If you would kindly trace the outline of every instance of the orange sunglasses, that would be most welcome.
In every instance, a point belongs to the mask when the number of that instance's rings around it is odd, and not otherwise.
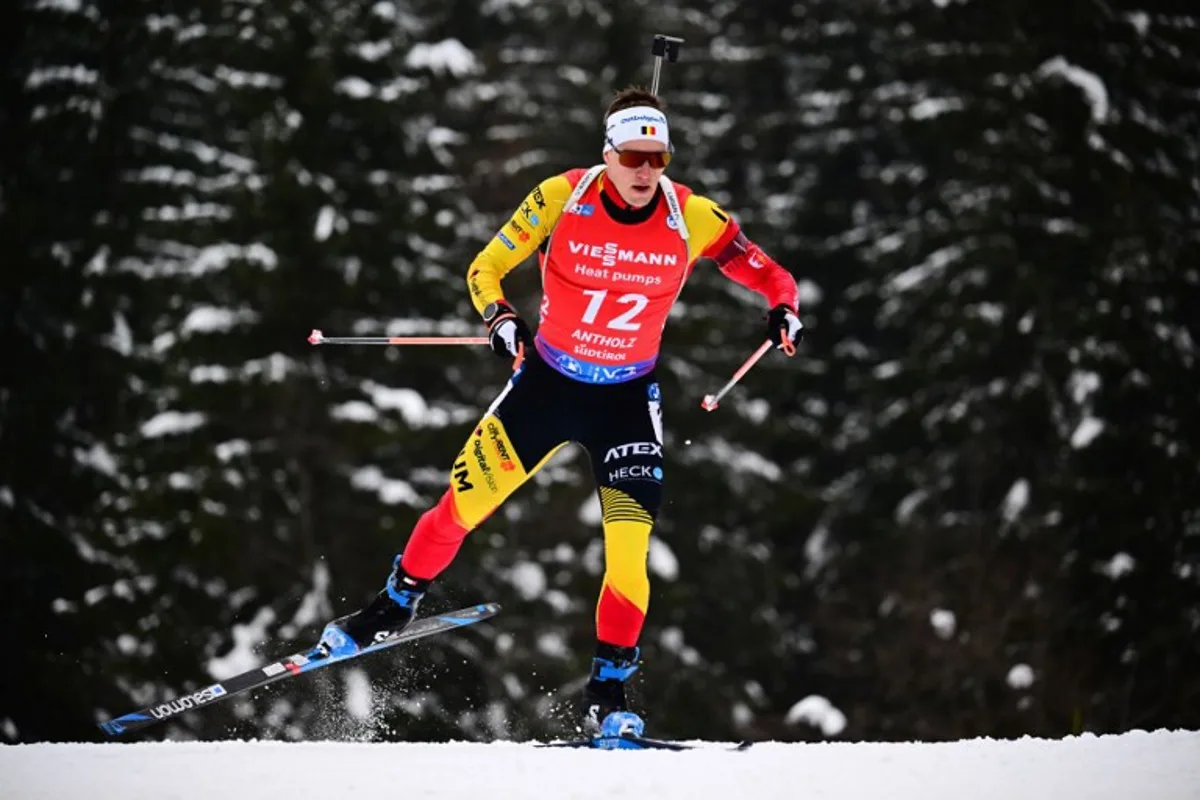
[[[647,162],[652,169],[664,169],[672,160],[673,150],[667,151],[622,150],[616,147],[609,137],[607,142],[617,154],[619,163],[624,167],[635,169]]]

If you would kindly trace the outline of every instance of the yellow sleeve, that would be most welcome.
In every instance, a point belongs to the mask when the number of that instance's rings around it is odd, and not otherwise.
[[[694,262],[704,254],[725,232],[730,221],[729,215],[709,198],[693,193],[686,200],[683,211],[684,220],[689,232],[688,246],[689,250],[689,264]]]
[[[526,259],[547,239],[559,218],[572,191],[572,186],[566,177],[560,174],[543,181],[529,193],[507,222],[478,254],[468,269],[467,283],[473,305],[480,314],[489,303],[504,299],[501,284],[502,278]]]

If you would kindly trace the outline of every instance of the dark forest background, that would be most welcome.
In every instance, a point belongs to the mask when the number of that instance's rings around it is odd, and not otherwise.
[[[636,699],[655,735],[713,738],[937,739],[1200,727],[1200,381],[1200,10],[1189,3],[812,0],[804,3],[462,0],[16,1],[0,10],[0,573],[6,678],[0,682],[0,741],[95,739],[95,723],[312,643],[322,624],[376,593],[416,518],[444,489],[452,456],[505,380],[506,367],[483,348],[310,348],[306,334],[480,333],[465,290],[465,266],[526,192],[547,175],[599,161],[601,112],[615,89],[650,82],[653,32],[685,37],[681,60],[662,71],[678,154],[668,174],[720,202],[800,283],[808,338],[795,360],[771,353],[712,415],[699,408],[763,338],[760,301],[702,264],[668,324],[661,367],[667,425],[668,497],[651,555],[652,597]],[[582,456],[569,448],[472,537],[425,605],[429,611],[494,600],[506,609],[489,624],[273,687],[153,729],[151,737],[483,739],[558,736],[588,668],[601,563],[598,508]],[[527,264],[505,283],[528,316],[536,316],[538,272]]]

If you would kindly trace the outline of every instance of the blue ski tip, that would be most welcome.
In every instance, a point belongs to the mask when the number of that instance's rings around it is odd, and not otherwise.
[[[130,713],[98,725],[102,730],[110,735],[117,736],[126,732],[126,728],[124,723],[136,722],[149,720],[149,717],[140,713]]]

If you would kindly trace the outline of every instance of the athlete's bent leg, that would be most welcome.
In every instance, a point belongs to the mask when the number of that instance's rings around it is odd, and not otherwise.
[[[437,504],[419,519],[403,552],[401,567],[406,574],[419,579],[430,580],[438,576],[453,560],[467,534],[481,524],[518,488],[540,469],[563,443],[546,450],[545,446],[517,448],[500,417],[490,414],[482,419],[455,460],[452,468],[450,485]],[[526,469],[521,453],[527,458],[536,459],[532,468]]]
[[[545,424],[540,383],[535,372],[519,382],[522,372],[513,377],[471,434],[451,469],[450,487],[436,505],[421,516],[401,556],[396,558],[386,586],[366,608],[327,624],[317,649],[333,655],[351,654],[373,641],[397,633],[414,619],[418,603],[435,577],[452,561],[467,533],[488,517],[508,496],[533,475],[564,442],[555,426]]]
[[[564,414],[547,413],[556,403],[555,382],[547,380],[549,368],[531,356],[519,373],[512,378],[480,421],[456,458],[450,471],[450,485],[437,504],[420,518],[404,548],[401,566],[403,572],[417,579],[430,580],[438,576],[453,560],[467,534],[481,524],[518,488],[542,467],[570,437]]]

